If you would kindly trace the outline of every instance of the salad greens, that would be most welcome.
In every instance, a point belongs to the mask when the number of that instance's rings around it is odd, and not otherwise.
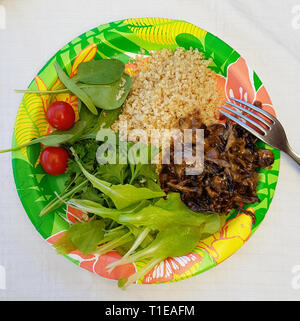
[[[80,162],[78,157],[73,149],[71,149],[78,165],[85,177],[92,183],[93,187],[97,189],[101,192],[108,196],[113,202],[117,209],[122,209],[127,207],[142,200],[165,196],[165,193],[161,191],[157,192],[151,190],[147,188],[142,187],[138,188],[132,185],[128,184],[120,185],[122,184],[116,185],[112,185],[112,184],[102,180],[91,174],[84,168]]]
[[[67,89],[79,98],[88,108],[92,113],[97,115],[98,112],[96,107],[106,110],[112,110],[120,108],[128,95],[132,82],[132,80],[130,76],[124,72],[125,65],[116,59],[112,59],[108,60],[100,60],[84,63],[79,65],[77,75],[70,79],[56,61],[54,65],[60,79]],[[104,78],[108,75],[109,75],[105,82]]]
[[[77,199],[72,199],[67,203],[71,206],[95,215],[103,219],[109,218],[116,222],[123,227],[127,227],[129,231],[120,238],[118,237],[101,246],[92,253],[102,254],[119,246],[127,243],[131,240],[135,240],[122,259],[108,266],[111,271],[117,266],[129,263],[133,263],[138,260],[149,260],[149,263],[139,271],[133,275],[127,280],[120,280],[119,286],[125,288],[131,283],[135,282],[140,276],[144,275],[152,269],[154,265],[168,257],[181,256],[191,252],[195,247],[200,239],[218,231],[225,222],[223,217],[216,214],[195,213],[190,210],[181,202],[179,193],[170,193],[167,200],[161,199],[153,203],[145,201],[134,207],[130,207],[123,209],[114,209],[105,207],[98,203],[89,200]],[[141,245],[149,233],[156,235],[152,242],[148,242],[146,247]],[[69,252],[66,245],[65,253]],[[138,236],[134,235],[138,230]]]
[[[160,151],[152,147],[140,145],[138,149],[131,143],[122,143],[122,149],[125,145],[127,164],[101,164],[97,161],[96,152],[104,142],[97,140],[97,134],[101,128],[109,128],[119,116],[122,105],[128,95],[132,82],[131,77],[124,72],[125,64],[115,59],[105,59],[78,64],[78,74],[71,78],[65,73],[58,63],[54,61],[54,66],[62,83],[56,90],[48,91],[20,90],[16,92],[50,95],[50,102],[59,93],[72,93],[78,97],[79,120],[69,129],[64,131],[54,130],[49,135],[35,139],[25,144],[1,152],[17,150],[38,143],[47,146],[60,145],[68,151],[70,156],[65,174],[66,178],[64,191],[45,206],[39,216],[54,212],[65,204],[83,211],[87,214],[75,224],[71,224],[70,228],[54,243],[57,253],[66,255],[78,249],[84,254],[96,254],[100,255],[112,250],[116,250],[124,257],[108,266],[109,271],[120,265],[142,260],[149,261],[146,265],[127,279],[119,279],[119,286],[123,289],[143,276],[157,264],[168,257],[185,255],[193,250],[199,240],[218,231],[225,222],[225,218],[213,213],[194,213],[182,202],[179,193],[171,193],[167,195],[161,190],[156,166],[151,164],[151,157]],[[143,157],[149,160],[148,165],[142,162]],[[117,154],[117,160],[122,156]]]

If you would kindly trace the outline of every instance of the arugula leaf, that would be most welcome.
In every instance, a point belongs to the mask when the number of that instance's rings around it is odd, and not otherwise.
[[[143,208],[149,205],[149,201],[145,200],[139,203],[136,203],[126,208],[120,210],[115,208],[108,208],[96,202],[84,199],[74,199],[69,199],[68,203],[69,205],[77,208],[86,212],[94,214],[103,218],[109,218],[119,223],[120,218],[122,215],[133,214],[140,211]],[[126,226],[132,230],[134,228],[131,222],[127,224],[123,224],[123,226]],[[136,227],[137,231],[140,228]]]
[[[123,225],[123,226],[132,227],[139,229],[140,227],[147,228],[154,231],[161,231],[169,227],[170,223],[174,226],[179,226],[183,227],[187,226],[201,228],[202,233],[207,233],[212,234],[219,230],[224,223],[222,216],[217,214],[195,213],[193,212],[181,201],[179,193],[170,193],[168,199],[168,200],[161,199],[154,204],[144,201],[137,205],[133,205],[124,209],[109,209],[93,201],[85,200],[72,199],[69,204],[87,212],[106,218],[110,218]]]
[[[200,227],[187,226],[183,227],[170,225],[169,227],[159,232],[154,241],[147,247],[123,259],[124,257],[115,263],[113,263],[107,267],[114,268],[117,266],[141,260],[143,261],[149,259],[151,260],[139,270],[128,278],[120,278],[118,285],[120,288],[125,289],[129,285],[133,283],[146,274],[156,265],[168,257],[182,256],[192,251],[197,244],[201,236],[202,231]]]
[[[140,212],[132,214],[122,215],[119,221],[122,224],[131,224],[137,226],[145,226],[150,228],[153,230],[162,230],[168,227],[172,222],[172,225],[189,226],[196,226],[200,227],[201,225],[210,223],[209,227],[209,231],[214,230],[213,233],[217,231],[220,227],[220,216],[216,214],[195,213],[188,208],[181,200],[179,193],[170,193],[167,200],[161,199],[154,204],[143,208]]]
[[[81,191],[88,182],[88,180],[84,179],[83,181],[81,177],[80,176],[77,180],[76,184],[72,188],[68,188],[62,193],[45,206],[40,213],[40,217],[44,216],[49,213],[50,213],[60,207],[63,203],[67,201],[78,192]]]
[[[104,165],[99,165],[97,170],[97,174],[98,174],[100,178],[112,184],[124,184],[124,183],[126,179],[129,175],[128,165],[126,164],[106,164]]]
[[[99,193],[98,190],[97,190],[91,186],[86,186],[82,191],[80,194],[80,198],[96,202],[103,205],[105,200],[104,201],[103,194]]]
[[[121,108],[118,109],[102,111],[99,117],[96,122],[93,123],[90,129],[85,132],[85,136],[81,138],[83,139],[87,139],[91,138],[96,139],[97,133],[98,133],[100,129],[107,128],[111,127],[111,126],[118,118],[121,111]]]
[[[138,180],[142,178],[149,179],[155,181],[157,181],[159,177],[158,173],[156,171],[156,165],[152,164],[146,164],[142,165],[137,175],[137,178]]]
[[[114,249],[128,250],[121,259],[108,265],[109,272],[117,266],[141,260],[150,260],[145,266],[127,279],[120,279],[119,284],[122,288],[126,288],[129,284],[134,282],[147,273],[157,264],[168,257],[181,256],[191,252],[195,247],[199,240],[219,230],[226,220],[217,214],[195,213],[188,209],[182,202],[178,193],[170,193],[168,200],[161,199],[154,204],[142,202],[137,205],[133,205],[125,209],[110,209],[91,201],[74,199],[70,200],[69,204],[80,209],[99,216],[103,218],[109,218],[121,224],[119,228],[127,227],[131,233],[124,234],[120,237],[112,239],[106,244],[98,248],[96,253],[102,254]],[[150,235],[151,231],[159,233]],[[146,246],[142,247],[145,242]]]
[[[97,161],[96,160],[96,153],[99,146],[99,144],[96,140],[90,139],[85,139],[87,140],[78,141],[73,144],[70,148],[70,150],[73,149],[80,159],[85,165],[89,170],[94,170],[98,165]]]
[[[142,187],[138,188],[134,186],[129,184],[121,185],[113,185],[109,186],[109,187],[101,182],[97,182],[94,186],[110,197],[114,203],[117,209],[122,209],[127,207],[142,200],[152,199],[165,196],[165,193],[161,191],[153,191],[147,188]]]
[[[93,186],[109,197],[110,197],[117,209],[122,209],[142,200],[151,199],[165,196],[165,193],[161,191],[157,192],[146,188],[138,188],[132,185],[127,184],[123,185],[113,185],[105,181],[99,179],[95,176],[89,173],[82,165],[79,161],[75,151],[73,153],[75,157],[75,161],[76,161],[85,177],[91,182]]]

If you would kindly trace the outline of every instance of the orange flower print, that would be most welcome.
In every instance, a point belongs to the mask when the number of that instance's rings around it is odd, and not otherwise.
[[[230,97],[237,98],[252,104],[256,101],[261,101],[263,109],[275,116],[275,113],[272,107],[272,103],[270,98],[263,84],[256,93],[253,80],[253,70],[250,70],[244,58],[240,57],[238,60],[230,65],[227,70],[227,78],[217,74],[218,87],[226,100],[229,100]]]
[[[190,253],[190,254],[183,256],[171,258],[167,258],[156,266],[147,274],[145,276],[142,283],[145,284],[151,284],[159,282],[166,282],[170,281],[174,279],[174,274],[180,275],[188,271],[191,267],[197,263],[202,261],[202,256],[196,253]]]
[[[96,274],[105,278],[113,279],[114,280],[118,280],[122,277],[127,278],[136,272],[135,265],[131,263],[123,265],[117,267],[111,272],[109,272],[107,266],[112,263],[121,259],[121,255],[116,251],[111,251],[101,255],[96,255],[92,258],[88,257],[81,261],[80,266]]]
[[[86,212],[83,211],[72,207],[68,205],[67,208],[66,213],[66,217],[70,224],[74,224],[82,221],[86,221],[88,220],[88,216],[87,216]]]

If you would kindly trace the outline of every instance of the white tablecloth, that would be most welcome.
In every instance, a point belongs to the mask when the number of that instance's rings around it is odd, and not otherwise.
[[[0,148],[10,146],[15,116],[21,97],[12,91],[16,88],[25,88],[44,63],[61,47],[76,36],[100,24],[128,17],[159,16],[186,20],[199,26],[218,36],[238,51],[256,71],[267,87],[278,115],[285,127],[291,143],[300,153],[299,117],[300,103],[300,0],[237,0],[225,1],[203,0],[154,0],[150,1],[116,0],[42,0],[0,0]],[[0,300],[28,299],[87,300],[95,299],[101,300],[251,300],[300,299],[300,280],[297,276],[300,264],[300,168],[286,156],[282,155],[279,183],[267,217],[255,234],[237,253],[217,267],[203,274],[184,281],[162,285],[129,287],[125,292],[118,289],[115,282],[94,275],[77,267],[63,257],[56,255],[55,251],[43,241],[27,217],[18,198],[13,179],[10,154],[1,154],[0,159],[0,273],[2,270],[2,287],[0,277]],[[3,284],[3,270],[7,281]]]

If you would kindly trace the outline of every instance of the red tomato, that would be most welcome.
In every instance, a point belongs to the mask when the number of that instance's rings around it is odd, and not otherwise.
[[[71,105],[66,102],[62,101],[57,101],[53,103],[49,106],[49,107],[46,114],[47,120],[50,124],[53,127],[60,130],[66,130],[72,127],[75,121],[75,113]]]
[[[59,147],[46,147],[42,152],[40,158],[40,162],[42,167],[45,171],[47,173],[53,175],[58,175],[62,174],[66,171],[69,155],[67,151],[63,148]]]

